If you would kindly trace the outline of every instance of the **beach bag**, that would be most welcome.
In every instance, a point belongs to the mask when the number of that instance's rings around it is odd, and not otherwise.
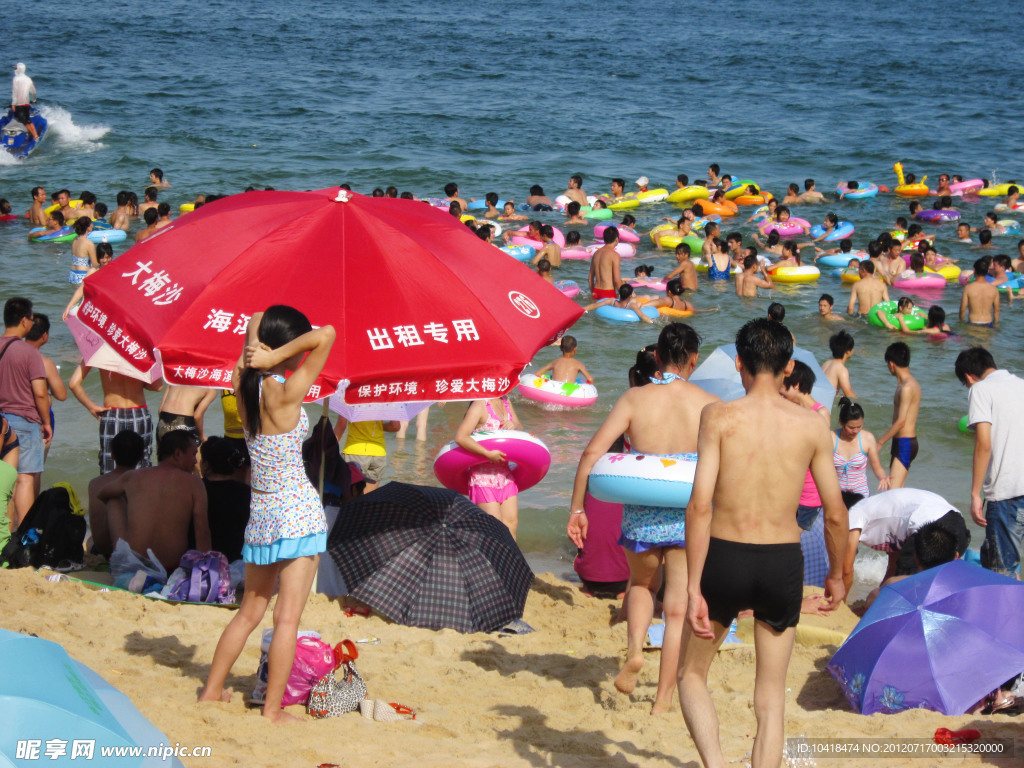
[[[365,682],[354,666],[354,661],[359,655],[352,640],[345,640],[334,647],[335,665],[334,670],[322,677],[311,689],[307,705],[307,713],[317,719],[339,716],[355,710],[366,697],[367,689]],[[343,672],[342,680],[338,680],[335,673],[340,668]]]
[[[115,586],[124,589],[128,589],[133,579],[153,580],[153,583],[165,584],[167,580],[167,573],[151,548],[147,550],[147,557],[142,556],[132,550],[128,543],[119,538],[109,559],[109,570]]]
[[[302,631],[298,633],[294,660],[282,701],[282,706],[306,703],[313,685],[324,676],[335,669],[334,649],[321,639],[319,633],[311,631]],[[266,689],[268,676],[268,656],[274,630],[271,628],[263,631],[261,647],[261,657],[257,672],[257,683],[251,696],[252,703],[261,704],[265,702]]]
[[[82,565],[84,558],[84,541],[86,533],[86,522],[84,517],[73,514],[70,496],[65,488],[54,487],[40,493],[22,522],[0,554],[0,562],[8,562],[10,569],[31,566],[37,568],[45,566],[65,570],[71,570]]]
[[[169,584],[170,589],[165,592],[168,599],[194,603],[231,604],[235,602],[235,593],[231,586],[230,568],[226,556],[217,551],[201,552],[197,550],[188,550],[182,557],[175,574],[180,574],[175,584]]]

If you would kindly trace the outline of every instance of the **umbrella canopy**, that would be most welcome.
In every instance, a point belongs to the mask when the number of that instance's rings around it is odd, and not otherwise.
[[[334,324],[338,337],[321,377],[309,394],[315,400],[334,393],[345,378],[348,404],[472,399],[503,394],[515,387],[518,375],[538,349],[563,333],[582,313],[582,309],[530,270],[483,241],[453,217],[417,201],[362,196],[334,189],[309,192],[250,192],[220,199],[184,216],[127,251],[112,264],[87,277],[79,319],[136,369],[146,371],[160,361],[168,383],[217,387],[228,385],[250,315],[273,304],[288,304],[302,310],[314,325]]]
[[[37,741],[39,746],[38,762],[50,765],[78,765],[85,759],[83,754],[74,754],[85,743],[93,743],[94,753],[90,756],[100,761],[100,747],[156,747],[168,744],[168,739],[140,713],[126,696],[112,687],[91,669],[71,659],[61,646],[53,642],[0,629],[0,719],[5,725],[0,731],[0,765],[24,765],[23,759],[17,759],[18,742]],[[177,757],[169,761],[157,757],[117,758],[117,765],[136,766],[182,766]],[[45,752],[52,742],[56,758],[51,760]]]
[[[827,666],[856,711],[866,714],[924,708],[959,716],[993,690],[1024,669],[1024,583],[957,559],[885,587]]]
[[[507,527],[459,494],[446,489],[392,482],[351,504],[344,506],[329,536],[327,549],[339,568],[352,595],[398,623],[435,629],[450,628],[463,632],[489,632],[521,617],[534,576]]]
[[[431,405],[432,401],[402,402],[365,403],[351,405],[345,402],[345,391],[343,389],[328,398],[328,405],[330,409],[350,422],[381,421],[410,421]]]
[[[689,382],[725,401],[737,399],[745,395],[739,374],[735,367],[736,349],[735,344],[727,344],[719,347],[700,364],[689,378]],[[830,408],[836,391],[827,378],[811,352],[794,346],[793,359],[806,363],[815,375],[816,379],[811,393],[815,400]]]
[[[155,363],[148,369],[144,371],[131,364],[120,354],[101,336],[85,325],[78,317],[79,307],[74,307],[65,321],[83,357],[83,361],[85,365],[115,372],[150,383],[154,382],[161,377],[160,366]]]

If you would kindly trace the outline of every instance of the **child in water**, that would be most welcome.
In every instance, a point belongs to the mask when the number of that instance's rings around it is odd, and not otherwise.
[[[551,371],[551,380],[558,382],[576,382],[578,375],[582,374],[586,379],[586,383],[593,384],[592,378],[583,364],[575,358],[577,350],[577,341],[574,336],[566,335],[560,340],[560,349],[563,356],[546,365],[537,372],[538,377],[543,376],[547,371]]]
[[[504,206],[503,213],[498,219],[504,221],[528,221],[529,217],[528,216],[516,213],[514,201],[507,201]]]
[[[586,306],[584,311],[591,311],[599,307],[608,305],[623,309],[628,309],[633,311],[637,314],[641,321],[650,324],[654,321],[642,312],[642,305],[633,297],[634,291],[633,287],[628,284],[623,284],[618,289],[618,299],[607,298]]]

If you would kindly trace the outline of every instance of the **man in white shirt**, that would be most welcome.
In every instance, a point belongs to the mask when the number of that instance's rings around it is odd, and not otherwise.
[[[984,347],[974,347],[960,353],[955,364],[956,377],[968,388],[968,425],[976,431],[971,490],[971,515],[977,524],[985,528],[986,538],[981,550],[982,564],[986,567],[1016,578],[1024,539],[1024,464],[1024,412],[1020,407],[1024,393],[1024,379],[997,368],[992,355]],[[983,513],[982,490],[985,501]]]
[[[25,74],[25,64],[20,62],[15,65],[12,86],[12,98],[11,105],[17,120],[23,123],[34,140],[38,140],[38,132],[30,117],[31,108],[30,104],[36,100],[36,90],[32,79]]]

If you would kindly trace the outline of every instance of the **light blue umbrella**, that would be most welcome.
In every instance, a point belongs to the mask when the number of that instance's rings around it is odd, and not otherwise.
[[[0,738],[0,766],[22,766],[36,763],[57,766],[75,766],[85,762],[105,763],[99,751],[103,747],[168,747],[168,738],[143,716],[126,696],[115,689],[94,671],[72,659],[60,645],[49,641],[0,629]],[[166,760],[155,757],[108,757],[109,763],[126,766],[184,768],[177,758]],[[38,757],[34,760],[18,759],[18,741],[24,745],[38,742]],[[93,744],[93,761],[84,760],[84,756],[73,758],[76,742]],[[51,760],[46,752],[48,746],[60,755]]]
[[[739,374],[735,367],[736,348],[735,344],[727,344],[719,347],[700,364],[689,378],[689,382],[712,394],[716,395],[724,401],[737,399],[745,395]],[[807,364],[815,375],[816,379],[811,393],[815,400],[830,409],[835,396],[835,389],[828,380],[811,352],[794,346],[793,358]]]

